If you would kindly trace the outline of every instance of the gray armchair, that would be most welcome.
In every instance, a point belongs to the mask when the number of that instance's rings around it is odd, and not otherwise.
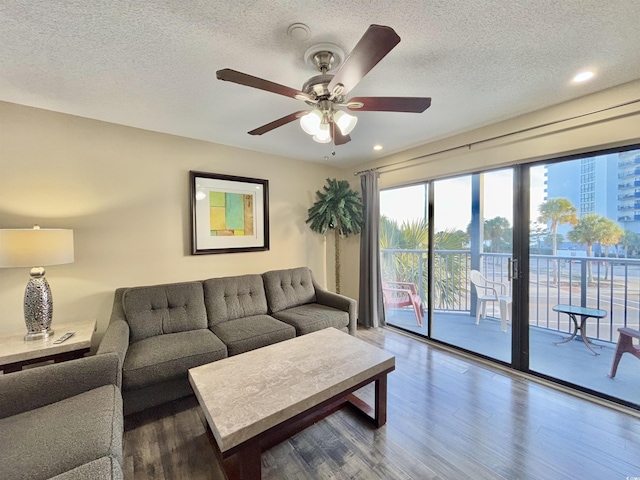
[[[123,424],[122,398],[117,383],[119,367],[117,355],[106,354],[40,367],[0,376],[0,438],[4,439],[0,459],[0,478],[16,480],[41,480],[53,478],[57,480],[94,479],[122,479],[122,446]]]

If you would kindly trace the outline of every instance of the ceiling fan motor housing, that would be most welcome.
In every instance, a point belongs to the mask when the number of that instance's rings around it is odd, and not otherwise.
[[[328,97],[330,93],[327,87],[333,78],[333,75],[329,74],[321,74],[310,78],[303,84],[302,91],[310,95],[316,99],[322,99],[322,97]]]

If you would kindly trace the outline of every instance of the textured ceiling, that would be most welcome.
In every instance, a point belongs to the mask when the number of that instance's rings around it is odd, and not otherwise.
[[[267,0],[249,1],[195,0],[191,1],[159,0],[0,0],[0,100],[305,160],[350,165],[535,110],[640,78],[640,3],[636,0],[536,0],[344,1]],[[336,156],[330,154],[332,147],[315,143],[295,122],[255,138],[245,132],[305,107],[304,103],[275,94],[216,80],[217,69],[230,68],[298,89],[316,72],[305,64],[303,54],[308,47],[319,42],[333,42],[349,53],[371,23],[394,27],[402,41],[352,91],[350,96],[431,96],[432,106],[423,114],[361,112],[350,143],[336,148]],[[301,43],[286,35],[289,24],[303,22],[311,28],[311,36]],[[570,78],[584,68],[595,69],[597,76],[586,84],[573,85]],[[381,153],[371,151],[376,142],[385,146]]]

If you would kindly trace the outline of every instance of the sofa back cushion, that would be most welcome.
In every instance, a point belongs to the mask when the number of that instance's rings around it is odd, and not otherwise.
[[[296,306],[316,302],[316,296],[313,284],[311,272],[307,267],[300,267],[292,269],[271,271],[263,274],[264,284],[267,297],[268,306],[273,313]]]
[[[130,343],[158,335],[207,328],[207,322],[202,282],[186,282],[174,284],[130,288],[124,292],[122,301],[125,314],[131,332]]]
[[[252,316],[266,314],[268,309],[262,277],[258,275],[246,275],[240,276],[207,279],[203,282],[205,303],[209,324],[211,326],[230,320]]]

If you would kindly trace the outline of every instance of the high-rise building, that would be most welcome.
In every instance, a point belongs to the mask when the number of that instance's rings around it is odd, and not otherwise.
[[[551,164],[546,167],[546,199],[561,197],[570,200],[578,210],[578,217],[593,213],[601,215],[617,222],[622,229],[640,233],[640,149],[625,152],[608,154]],[[566,233],[573,227],[567,224],[558,226],[558,232],[566,237]]]
[[[636,232],[640,232],[640,151],[636,150],[630,151],[618,154],[619,157],[617,165],[618,169],[617,181],[618,185],[617,208],[617,219],[623,228]]]

